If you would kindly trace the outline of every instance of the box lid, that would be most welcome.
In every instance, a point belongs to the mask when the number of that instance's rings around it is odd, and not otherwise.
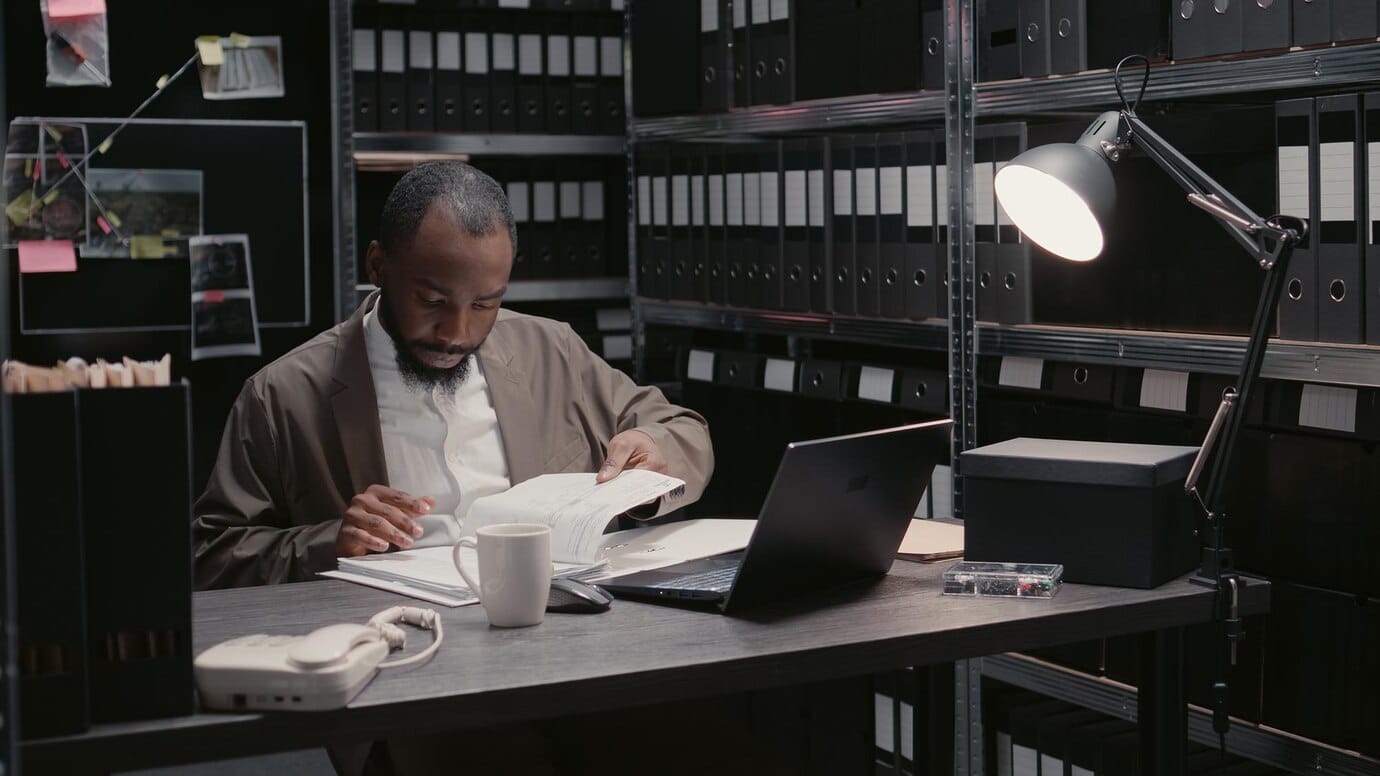
[[[1027,438],[1022,437],[962,452],[961,463],[963,476],[1098,484],[1103,485],[1151,487],[1185,478],[1198,449],[1197,447]]]

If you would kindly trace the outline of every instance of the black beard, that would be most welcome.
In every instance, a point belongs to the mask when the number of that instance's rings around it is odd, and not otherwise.
[[[401,339],[396,333],[398,329],[389,304],[386,291],[381,291],[378,307],[381,323],[395,346],[396,360],[403,382],[409,389],[429,391],[438,387],[445,396],[453,396],[458,388],[468,377],[472,359],[469,352],[453,367],[445,368],[432,367],[420,361],[413,353],[414,347],[435,352],[450,353],[454,352],[436,348],[425,342],[409,343]]]

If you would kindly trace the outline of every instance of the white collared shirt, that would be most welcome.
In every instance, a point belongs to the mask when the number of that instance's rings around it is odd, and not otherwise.
[[[453,544],[460,537],[463,520],[476,498],[508,490],[510,483],[503,439],[486,380],[478,358],[471,356],[470,373],[450,398],[439,389],[409,388],[403,381],[396,362],[396,347],[378,319],[377,306],[366,313],[364,321],[366,349],[377,397],[385,460],[390,486],[415,496],[433,496],[437,502],[431,513],[418,520],[424,532],[413,547]]]

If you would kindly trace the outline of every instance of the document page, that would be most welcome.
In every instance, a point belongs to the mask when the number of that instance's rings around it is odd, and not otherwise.
[[[465,521],[464,532],[471,533],[484,526],[499,523],[533,523],[549,525],[552,530],[552,561],[571,563],[592,563],[598,560],[604,531],[612,519],[629,510],[683,487],[685,482],[677,478],[644,470],[629,470],[605,483],[596,485],[594,473],[547,474],[523,482],[504,492],[475,500]]]

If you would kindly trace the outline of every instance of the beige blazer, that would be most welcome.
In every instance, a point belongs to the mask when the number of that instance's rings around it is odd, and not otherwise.
[[[388,484],[375,391],[367,359],[363,319],[378,293],[368,298],[349,320],[319,335],[264,368],[246,382],[231,411],[207,489],[194,506],[195,582],[200,589],[305,580],[336,567],[335,539],[350,499],[373,484]],[[503,438],[510,479],[515,484],[543,473],[596,470],[612,435],[634,428],[649,434],[668,461],[670,473],[686,481],[685,495],[661,503],[658,515],[690,503],[701,495],[714,466],[707,424],[700,415],[669,403],[656,387],[640,387],[592,353],[567,324],[501,310],[491,333],[478,350]]]

